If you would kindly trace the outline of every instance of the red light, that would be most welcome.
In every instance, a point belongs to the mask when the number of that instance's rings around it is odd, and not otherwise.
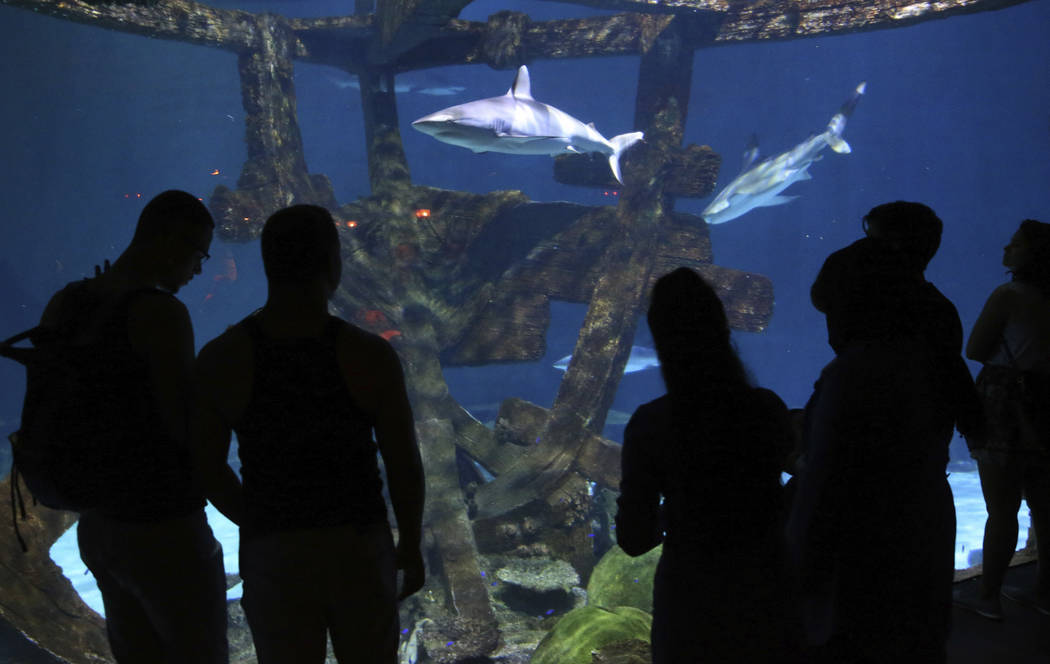
[[[431,209],[420,208],[415,211],[415,215],[417,219],[420,218],[426,218],[431,216]]]
[[[345,222],[345,224],[348,228],[356,228],[358,224],[359,223],[355,220],[349,220]]]

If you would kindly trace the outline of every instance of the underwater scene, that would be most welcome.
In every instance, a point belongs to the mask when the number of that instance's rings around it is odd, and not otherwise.
[[[367,22],[371,3],[330,0],[88,1],[0,0],[0,75],[7,91],[0,106],[0,190],[4,199],[0,302],[3,338],[37,324],[51,294],[121,253],[146,202],[160,191],[179,188],[202,198],[217,222],[209,260],[178,296],[190,313],[198,349],[267,300],[258,235],[268,214],[295,201],[327,206],[339,226],[344,273],[330,311],[390,341],[402,360],[428,479],[426,518],[427,586],[401,605],[401,663],[475,661],[590,662],[550,636],[576,627],[559,620],[593,606],[635,607],[606,628],[626,639],[648,639],[654,556],[629,559],[614,546],[620,444],[633,410],[665,392],[644,310],[654,279],[682,265],[696,268],[717,288],[749,376],[794,409],[804,408],[823,367],[834,357],[823,315],[810,304],[810,288],[827,255],[863,237],[862,217],[877,204],[900,200],[923,202],[945,222],[940,247],[924,274],[956,306],[967,338],[990,292],[1009,279],[1002,252],[1021,220],[1050,218],[1050,1],[838,2],[807,13],[778,2],[445,2],[445,29],[401,27],[390,10],[382,30]],[[74,514],[31,519],[28,553],[3,540],[3,568],[34,580],[0,616],[65,661],[108,661],[99,591],[78,552]],[[979,566],[986,511],[976,464],[956,433],[947,470],[956,508],[955,569]],[[15,362],[0,362],[0,432],[5,438],[19,426],[26,374]],[[209,505],[208,521],[223,547],[231,607],[240,600],[237,527]],[[231,661],[255,661],[245,620],[231,608]],[[250,30],[270,30],[266,50],[284,70],[252,60]],[[1029,511],[1021,504],[1017,550],[1029,545]],[[10,474],[11,449],[1,444],[0,477]],[[529,119],[507,104],[514,98],[532,103]],[[661,35],[673,17],[684,24],[672,39]],[[842,7],[880,7],[862,19]],[[273,16],[248,29],[250,15]]]

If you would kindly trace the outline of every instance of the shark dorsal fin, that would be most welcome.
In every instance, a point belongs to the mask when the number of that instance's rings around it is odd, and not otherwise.
[[[517,99],[532,100],[531,91],[530,75],[526,66],[522,64],[519,68],[512,86],[508,91],[507,95]]]
[[[741,172],[745,171],[753,165],[757,160],[760,154],[758,139],[756,134],[751,134],[746,150],[743,154]]]

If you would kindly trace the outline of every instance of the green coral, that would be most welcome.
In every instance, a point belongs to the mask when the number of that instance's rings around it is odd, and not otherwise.
[[[656,569],[662,550],[662,545],[638,557],[629,557],[618,545],[610,549],[601,559],[593,570],[587,587],[588,605],[605,607],[630,606],[651,613],[653,608],[652,604],[654,577]]]
[[[610,644],[631,640],[649,641],[652,618],[648,613],[630,606],[618,607],[611,610],[595,606],[586,606],[572,610],[559,620],[552,631],[542,640],[530,660],[531,664],[591,664],[593,652]]]

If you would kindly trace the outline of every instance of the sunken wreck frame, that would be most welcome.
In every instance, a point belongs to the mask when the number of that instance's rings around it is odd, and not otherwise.
[[[654,278],[679,266],[693,266],[716,285],[735,329],[759,331],[768,323],[773,308],[773,285],[767,277],[714,264],[705,221],[673,210],[676,197],[706,197],[714,186],[721,159],[706,146],[682,146],[695,51],[729,43],[792,39],[888,28],[1019,4],[1025,0],[575,0],[580,4],[623,13],[595,18],[533,22],[527,15],[504,10],[479,23],[456,18],[470,0],[359,0],[352,15],[308,20],[216,8],[188,0],[0,0],[2,4],[103,28],[236,52],[246,124],[247,157],[235,189],[218,187],[208,200],[222,239],[252,241],[271,211],[298,202],[328,207],[339,224],[345,257],[342,283],[333,300],[334,312],[369,330],[401,332],[391,338],[405,369],[427,476],[425,540],[429,579],[424,590],[402,605],[402,619],[416,634],[429,662],[524,661],[507,655],[516,630],[542,633],[545,623],[522,621],[493,597],[482,570],[498,561],[541,558],[567,562],[585,579],[610,540],[592,537],[591,520],[606,518],[610,492],[618,487],[619,447],[600,435],[629,354],[634,332]],[[634,127],[647,137],[623,159],[624,185],[616,207],[533,202],[516,190],[474,194],[413,186],[399,132],[394,79],[403,72],[443,65],[478,64],[509,70],[532,60],[637,55],[639,68]],[[9,522],[0,524],[0,616],[67,663],[111,662],[102,617],[85,605],[46,552],[77,516],[29,505],[21,527],[32,547],[22,554]],[[334,67],[360,78],[371,195],[349,203],[338,202],[326,175],[309,173],[300,134],[293,75],[296,60]],[[503,401],[494,430],[478,422],[449,395],[442,367],[536,360],[542,358],[551,298],[589,305],[572,357],[551,410],[514,398]],[[573,154],[556,158],[552,177],[568,185],[618,188],[603,159]],[[231,607],[231,662],[255,662],[247,627],[236,607]],[[525,218],[531,231],[504,248],[492,243]],[[490,483],[471,476],[468,459],[496,476]]]

